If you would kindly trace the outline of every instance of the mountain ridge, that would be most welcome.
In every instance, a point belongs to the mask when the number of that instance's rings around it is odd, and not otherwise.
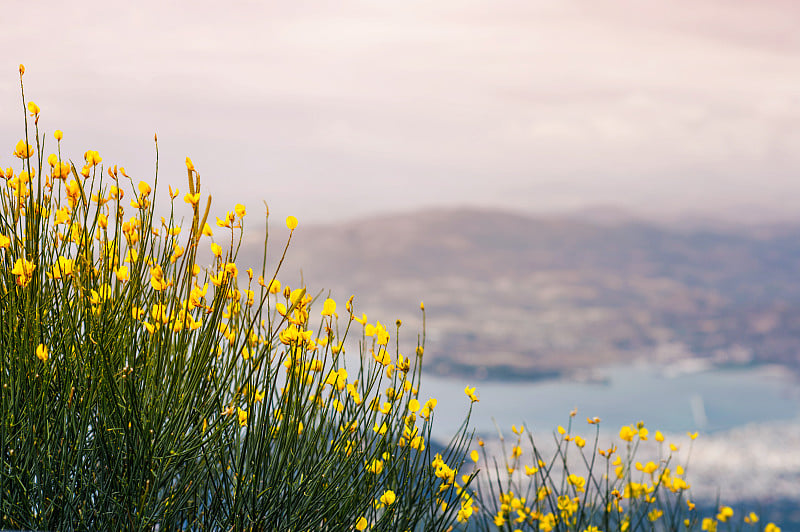
[[[401,316],[410,328],[419,327],[419,317],[413,310],[425,299],[431,343],[426,353],[428,368],[433,372],[533,378],[641,358],[706,358],[721,363],[781,363],[795,368],[800,360],[800,284],[795,281],[800,267],[800,223],[746,227],[674,228],[634,218],[601,221],[564,216],[531,216],[488,209],[429,209],[325,226],[303,226],[295,232],[281,279],[302,273],[308,286],[327,287],[340,300],[356,294],[356,309],[390,322]],[[247,245],[245,256],[253,254]]]

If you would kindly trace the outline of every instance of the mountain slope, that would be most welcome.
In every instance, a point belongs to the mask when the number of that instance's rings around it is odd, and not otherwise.
[[[326,287],[341,301],[356,293],[356,310],[387,323],[401,317],[406,324],[402,338],[415,342],[419,301],[424,299],[428,313],[429,348],[426,352],[426,366],[433,371],[495,376],[533,377],[644,357],[671,359],[694,356],[725,362],[769,361],[797,365],[800,348],[800,227],[751,230],[671,228],[634,220],[619,220],[609,223],[566,217],[536,218],[501,212],[462,209],[450,211],[425,211],[336,225],[298,228],[281,277],[296,285],[300,268],[309,287]],[[260,263],[260,251],[245,248],[248,263]]]

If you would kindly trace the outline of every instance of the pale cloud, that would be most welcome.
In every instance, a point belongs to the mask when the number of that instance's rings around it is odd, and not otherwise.
[[[728,211],[744,203],[787,216],[800,207],[800,44],[796,24],[800,9],[790,2],[702,1],[447,1],[233,2],[223,9],[218,2],[82,2],[76,3],[11,1],[7,10],[21,16],[0,22],[0,47],[6,51],[0,76],[0,108],[11,109],[19,102],[15,63],[27,63],[27,95],[43,107],[42,127],[65,130],[65,142],[78,158],[86,148],[98,149],[109,163],[121,163],[141,177],[150,178],[153,167],[152,134],[158,131],[163,179],[181,184],[183,157],[191,155],[221,211],[243,198],[266,198],[276,215],[292,212],[314,221],[432,205],[481,204],[541,212],[608,202],[648,212]],[[21,111],[0,113],[0,146],[13,146],[20,134]],[[11,158],[0,154],[0,163],[7,167]]]

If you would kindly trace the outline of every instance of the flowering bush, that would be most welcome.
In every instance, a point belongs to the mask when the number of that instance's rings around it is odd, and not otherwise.
[[[40,107],[24,100],[26,132],[12,152],[20,164],[2,171],[5,186],[0,197],[0,440],[3,444],[0,471],[0,526],[30,529],[135,529],[404,530],[421,526],[440,531],[456,521],[462,505],[453,503],[462,492],[450,473],[462,465],[468,440],[466,421],[449,446],[435,453],[428,443],[436,400],[420,396],[420,364],[424,349],[424,336],[407,357],[400,353],[395,331],[355,316],[352,298],[341,308],[335,301],[312,296],[304,287],[283,286],[277,278],[282,259],[268,270],[266,259],[259,270],[240,268],[235,259],[248,210],[240,204],[210,224],[211,197],[203,197],[199,174],[187,157],[188,193],[168,186],[169,216],[155,216],[159,187],[132,178],[116,165],[103,172],[98,151],[85,151],[83,165],[75,165],[62,150],[65,136],[57,130],[51,154],[45,156],[46,136],[39,133]],[[357,326],[358,357],[348,358],[344,345]],[[185,207],[192,220],[183,227],[176,212]],[[285,222],[292,233],[299,222],[291,216]],[[203,266],[201,250],[207,251],[208,265]]]
[[[680,444],[668,443],[660,430],[653,434],[641,423],[620,427],[619,442],[600,449],[600,419],[596,417],[586,419],[594,434],[585,438],[573,431],[573,421],[577,413],[574,409],[566,428],[559,426],[554,433],[554,450],[551,456],[544,456],[543,448],[523,426],[511,426],[515,438],[509,450],[502,435],[498,452],[487,452],[485,441],[478,439],[479,450],[471,450],[470,458],[477,465],[482,463],[488,472],[475,483],[479,509],[473,522],[479,530],[581,531],[586,532],[645,530],[699,530],[713,532],[724,530],[763,530],[767,532],[781,532],[774,523],[761,523],[755,512],[736,515],[732,507],[717,503],[714,511],[702,510],[690,497],[690,485],[686,479],[685,465],[678,463]],[[689,454],[697,433],[688,434]],[[642,463],[636,455],[652,457]],[[524,435],[529,445],[524,445]]]

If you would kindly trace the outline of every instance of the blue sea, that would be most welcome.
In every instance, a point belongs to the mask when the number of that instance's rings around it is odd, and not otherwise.
[[[570,411],[577,407],[576,419],[585,424],[586,417],[600,417],[605,428],[618,430],[620,426],[643,421],[652,431],[717,433],[752,424],[777,421],[800,424],[800,388],[793,373],[780,366],[730,367],[710,367],[686,365],[657,365],[645,363],[608,367],[595,371],[588,380],[555,379],[529,382],[467,381],[462,378],[444,378],[423,374],[421,397],[433,396],[438,399],[434,429],[435,436],[443,438],[457,430],[469,406],[469,401],[464,392],[464,385],[475,386],[480,401],[474,405],[471,421],[478,435],[496,434],[495,423],[508,433],[512,424],[523,424],[534,433],[551,432],[559,425],[567,425]]]

